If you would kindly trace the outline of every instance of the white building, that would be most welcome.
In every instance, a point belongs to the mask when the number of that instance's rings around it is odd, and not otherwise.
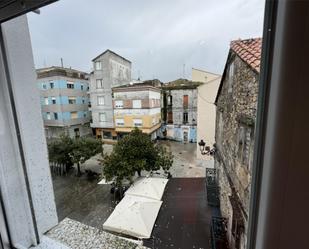
[[[206,146],[212,147],[215,142],[215,133],[216,111],[216,107],[214,103],[218,89],[220,83],[221,77],[220,75],[197,69],[192,68],[192,81],[196,81],[205,83],[197,87],[197,137],[197,159],[205,159],[205,156],[199,152],[199,147],[198,143],[202,140],[206,143]]]
[[[91,127],[95,129],[96,136],[108,141],[117,138],[114,127],[113,114],[112,89],[114,87],[129,84],[131,80],[131,62],[123,57],[110,50],[105,51],[92,60],[94,69],[90,76],[90,97],[92,117]]]

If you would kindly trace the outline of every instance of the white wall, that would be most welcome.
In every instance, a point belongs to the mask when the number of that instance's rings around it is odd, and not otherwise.
[[[192,69],[192,81],[200,81],[204,79],[204,84],[198,87],[197,110],[197,142],[199,142],[202,138],[208,146],[212,146],[215,142],[215,131],[216,111],[216,107],[214,103],[217,93],[221,78],[221,76],[200,70]],[[202,159],[206,156],[200,155],[202,153],[197,153],[197,158]],[[197,148],[199,151],[199,146],[197,143]]]

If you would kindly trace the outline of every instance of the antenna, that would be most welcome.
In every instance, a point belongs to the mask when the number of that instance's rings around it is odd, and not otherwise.
[[[64,67],[63,64],[63,58],[61,58],[61,67],[63,68]]]
[[[185,64],[183,64],[183,77],[185,80]]]

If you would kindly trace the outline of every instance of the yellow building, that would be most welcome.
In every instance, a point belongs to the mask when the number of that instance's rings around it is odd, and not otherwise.
[[[197,142],[202,140],[206,143],[207,146],[212,146],[215,142],[215,132],[216,112],[216,108],[214,103],[220,82],[221,78],[221,75],[216,74],[205,71],[198,69],[192,68],[192,81],[197,81],[205,83],[198,87],[197,114]],[[198,143],[197,144],[198,149],[197,156],[198,159],[204,159],[205,156],[201,155],[199,151],[199,147]]]
[[[161,125],[160,91],[160,89],[155,87],[150,84],[146,83],[140,83],[118,87],[113,88],[113,99],[114,117],[115,131],[120,139],[124,135],[130,132],[137,127],[142,130],[142,132],[150,135],[153,140],[157,137],[157,132]]]

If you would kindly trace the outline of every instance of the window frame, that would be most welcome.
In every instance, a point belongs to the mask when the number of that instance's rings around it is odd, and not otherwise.
[[[100,79],[96,79],[96,89],[104,89],[103,84],[103,80],[101,77]],[[97,83],[100,82],[99,84]]]
[[[141,109],[142,107],[142,101],[139,99],[134,99],[136,100],[132,100],[132,108],[135,109]],[[136,104],[137,103],[139,104]]]
[[[100,61],[96,61],[94,62],[95,66],[94,64],[95,71],[99,71],[102,70],[102,62]],[[98,66],[99,64],[99,68]]]
[[[100,112],[98,116],[99,116],[99,121],[100,123],[107,122],[107,117],[106,112]],[[106,117],[104,119],[100,118],[102,117]]]
[[[99,96],[97,96],[97,105],[100,106],[104,106],[105,104],[105,96],[101,95]],[[101,104],[99,100],[100,100],[100,99],[104,101],[101,101]]]

